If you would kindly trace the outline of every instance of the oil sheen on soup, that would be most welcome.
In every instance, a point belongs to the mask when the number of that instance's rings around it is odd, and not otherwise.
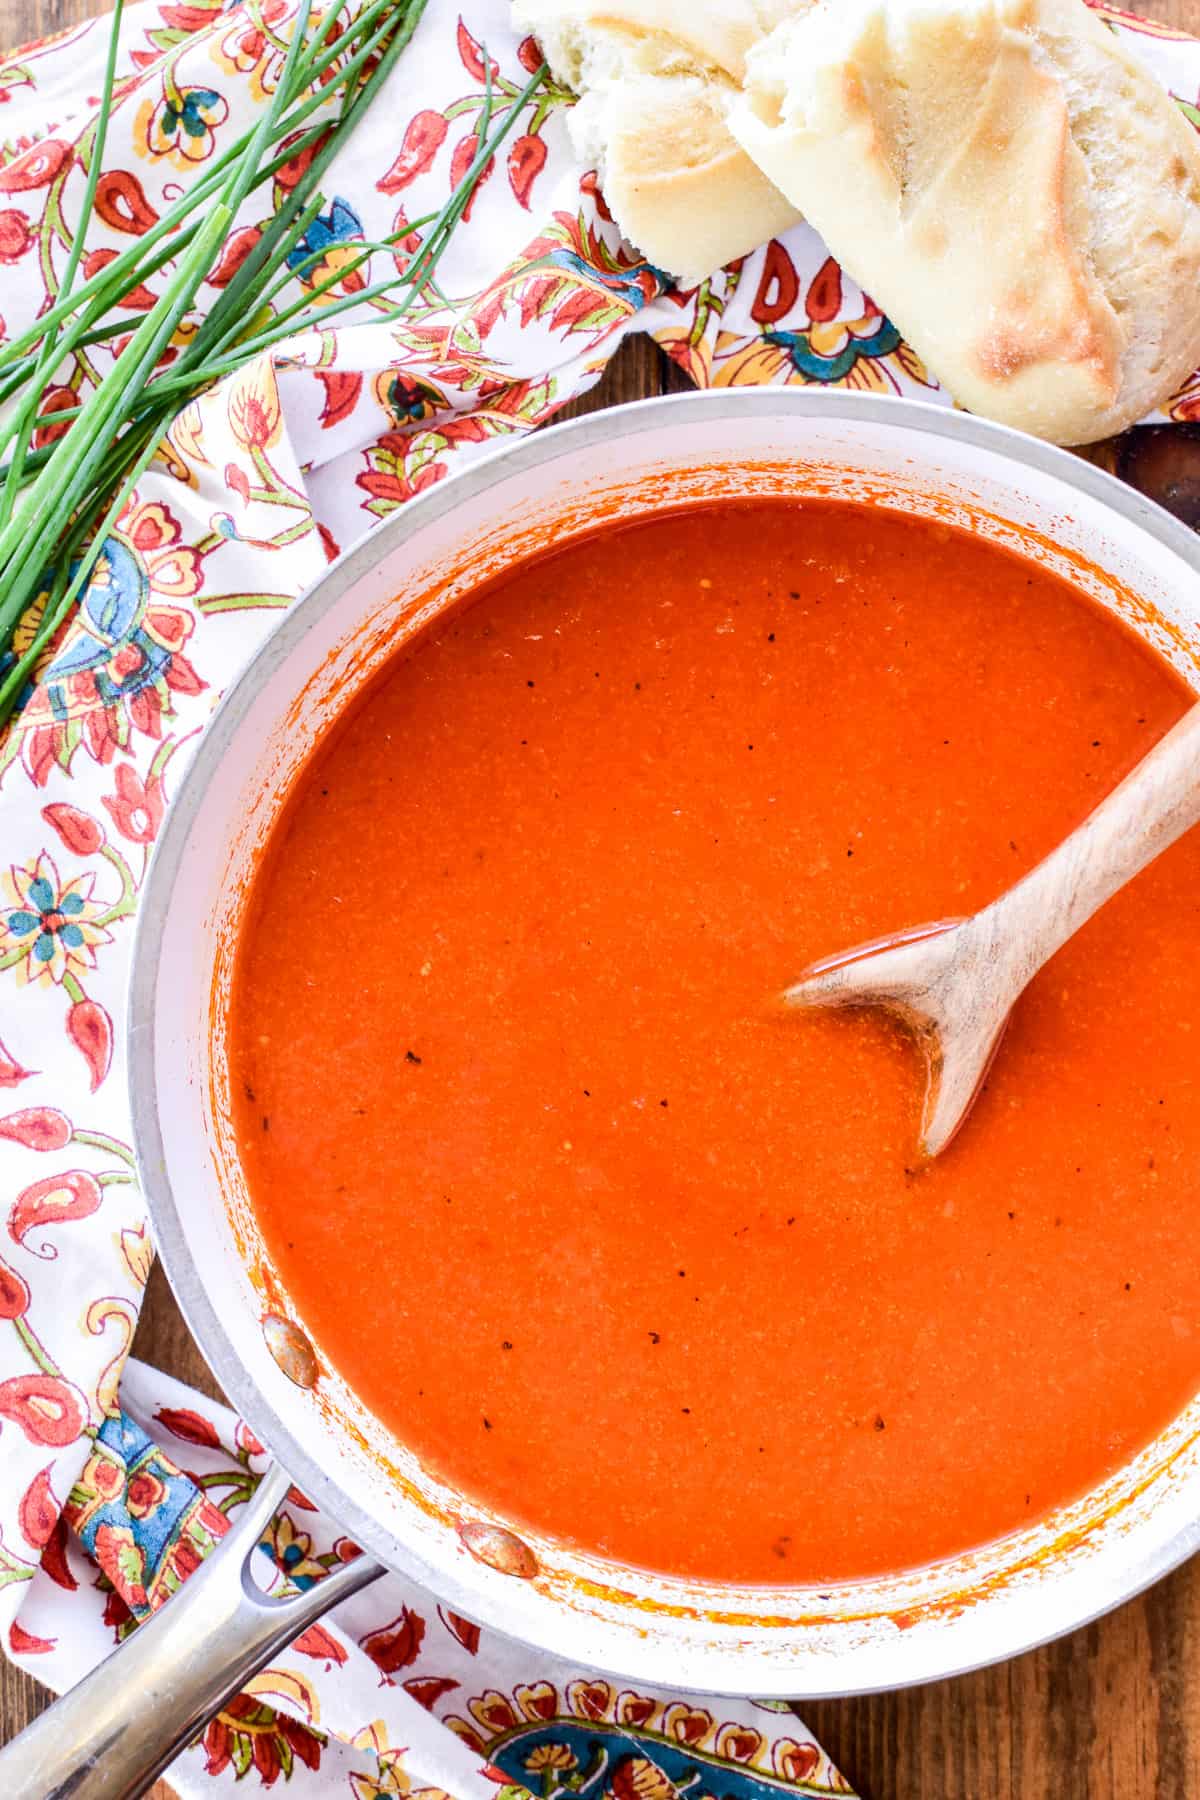
[[[1108,614],[1047,570],[966,533],[846,502],[723,502],[599,531],[499,577],[389,664],[308,761],[258,867],[242,936],[229,1027],[236,1126],[251,1196],[274,1266],[324,1355],[434,1473],[514,1521],[626,1564],[733,1583],[834,1581],[919,1565],[1022,1527],[1090,1487],[1154,1437],[1200,1386],[1200,1244],[1194,1198],[1200,1159],[1200,833],[1185,838],[1096,916],[1031,985],[967,1127],[937,1165],[913,1170],[923,1076],[903,1034],[872,1014],[776,1016],[768,1004],[811,959],[909,924],[973,912],[1043,857],[1189,704],[1182,681]]]

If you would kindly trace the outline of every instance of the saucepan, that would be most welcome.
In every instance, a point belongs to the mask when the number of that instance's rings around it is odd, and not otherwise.
[[[1019,435],[934,406],[843,392],[754,391],[674,397],[621,408],[549,430],[480,461],[416,499],[328,571],[291,610],[231,688],[208,728],[164,824],[142,900],[129,1011],[129,1059],[138,1161],[159,1250],[190,1327],[227,1395],[277,1461],[225,1540],[188,1583],[93,1675],[0,1756],[0,1793],[35,1798],[134,1795],[252,1672],[330,1605],[390,1568],[425,1584],[455,1610],[581,1666],[673,1688],[764,1697],[827,1696],[919,1683],[1003,1658],[1076,1627],[1157,1579],[1200,1545],[1200,1401],[1115,1477],[1043,1523],[951,1561],[839,1588],[729,1588],[617,1567],[515,1526],[444,1484],[371,1416],[306,1332],[256,1230],[231,1131],[221,1023],[249,869],[307,750],[385,658],[495,570],[605,520],[722,496],[836,494],[972,527],[1068,573],[1200,687],[1200,556],[1191,534],[1151,503],[1089,465]],[[364,1553],[313,1588],[284,1600],[265,1599],[249,1572],[252,1551],[291,1482],[333,1517]],[[396,1156],[397,1205],[404,1204],[404,1156]]]

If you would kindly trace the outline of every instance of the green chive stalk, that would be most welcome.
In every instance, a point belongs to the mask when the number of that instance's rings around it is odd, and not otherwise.
[[[324,259],[321,251],[288,266],[326,201],[319,185],[332,159],[370,107],[420,21],[427,0],[370,0],[350,23],[334,29],[339,10],[332,6],[314,32],[308,32],[313,0],[302,0],[275,93],[259,121],[216,157],[211,167],[146,233],[94,275],[76,285],[83,247],[82,229],[73,240],[54,302],[36,322],[0,349],[0,403],[10,407],[0,431],[0,726],[18,706],[36,665],[84,592],[109,533],[177,414],[195,396],[287,337],[324,327],[346,310],[382,303],[394,319],[433,288],[435,270],[485,169],[546,77],[543,67],[497,117],[489,63],[473,161],[444,207],[378,242],[356,243],[349,261],[290,300],[285,291]],[[302,172],[174,361],[163,369],[160,359],[194,305],[244,201],[288,163],[303,158]],[[80,403],[39,415],[38,405],[57,370],[70,371],[80,354],[127,331],[130,337],[110,369]],[[103,95],[91,141],[82,219],[88,218],[102,165],[111,112],[122,2],[116,1]],[[400,238],[416,231],[421,242],[403,271],[354,293],[330,298],[331,290],[380,250],[393,254]],[[134,328],[110,316],[125,297],[166,270],[165,286]],[[19,657],[11,649],[18,625],[40,605],[30,640]],[[35,439],[51,425],[69,427],[49,444]]]

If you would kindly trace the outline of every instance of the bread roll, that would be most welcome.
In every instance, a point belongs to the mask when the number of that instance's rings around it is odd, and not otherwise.
[[[1170,395],[1200,359],[1200,142],[1163,89],[1078,0],[821,0],[807,15],[786,21],[748,52],[744,94],[728,115],[734,135],[826,241],[959,402],[977,412],[1059,443],[1084,443],[1123,429]]]
[[[747,50],[785,16],[810,0],[701,0],[614,0],[609,6],[581,0],[514,0],[514,21],[536,37],[555,76],[581,96],[567,120],[577,154],[597,171],[607,204],[625,235],[655,265],[690,286],[787,228],[797,214],[729,134],[725,116],[743,75]]]

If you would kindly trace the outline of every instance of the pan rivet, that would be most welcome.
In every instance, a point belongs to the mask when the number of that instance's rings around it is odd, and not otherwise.
[[[274,1360],[288,1379],[300,1388],[311,1389],[317,1384],[320,1371],[315,1351],[309,1339],[299,1327],[291,1321],[275,1313],[269,1313],[262,1319],[262,1329],[265,1341]]]
[[[459,1523],[458,1532],[464,1546],[476,1559],[501,1573],[526,1579],[533,1579],[539,1572],[537,1559],[532,1549],[510,1530],[499,1526],[480,1522]]]

